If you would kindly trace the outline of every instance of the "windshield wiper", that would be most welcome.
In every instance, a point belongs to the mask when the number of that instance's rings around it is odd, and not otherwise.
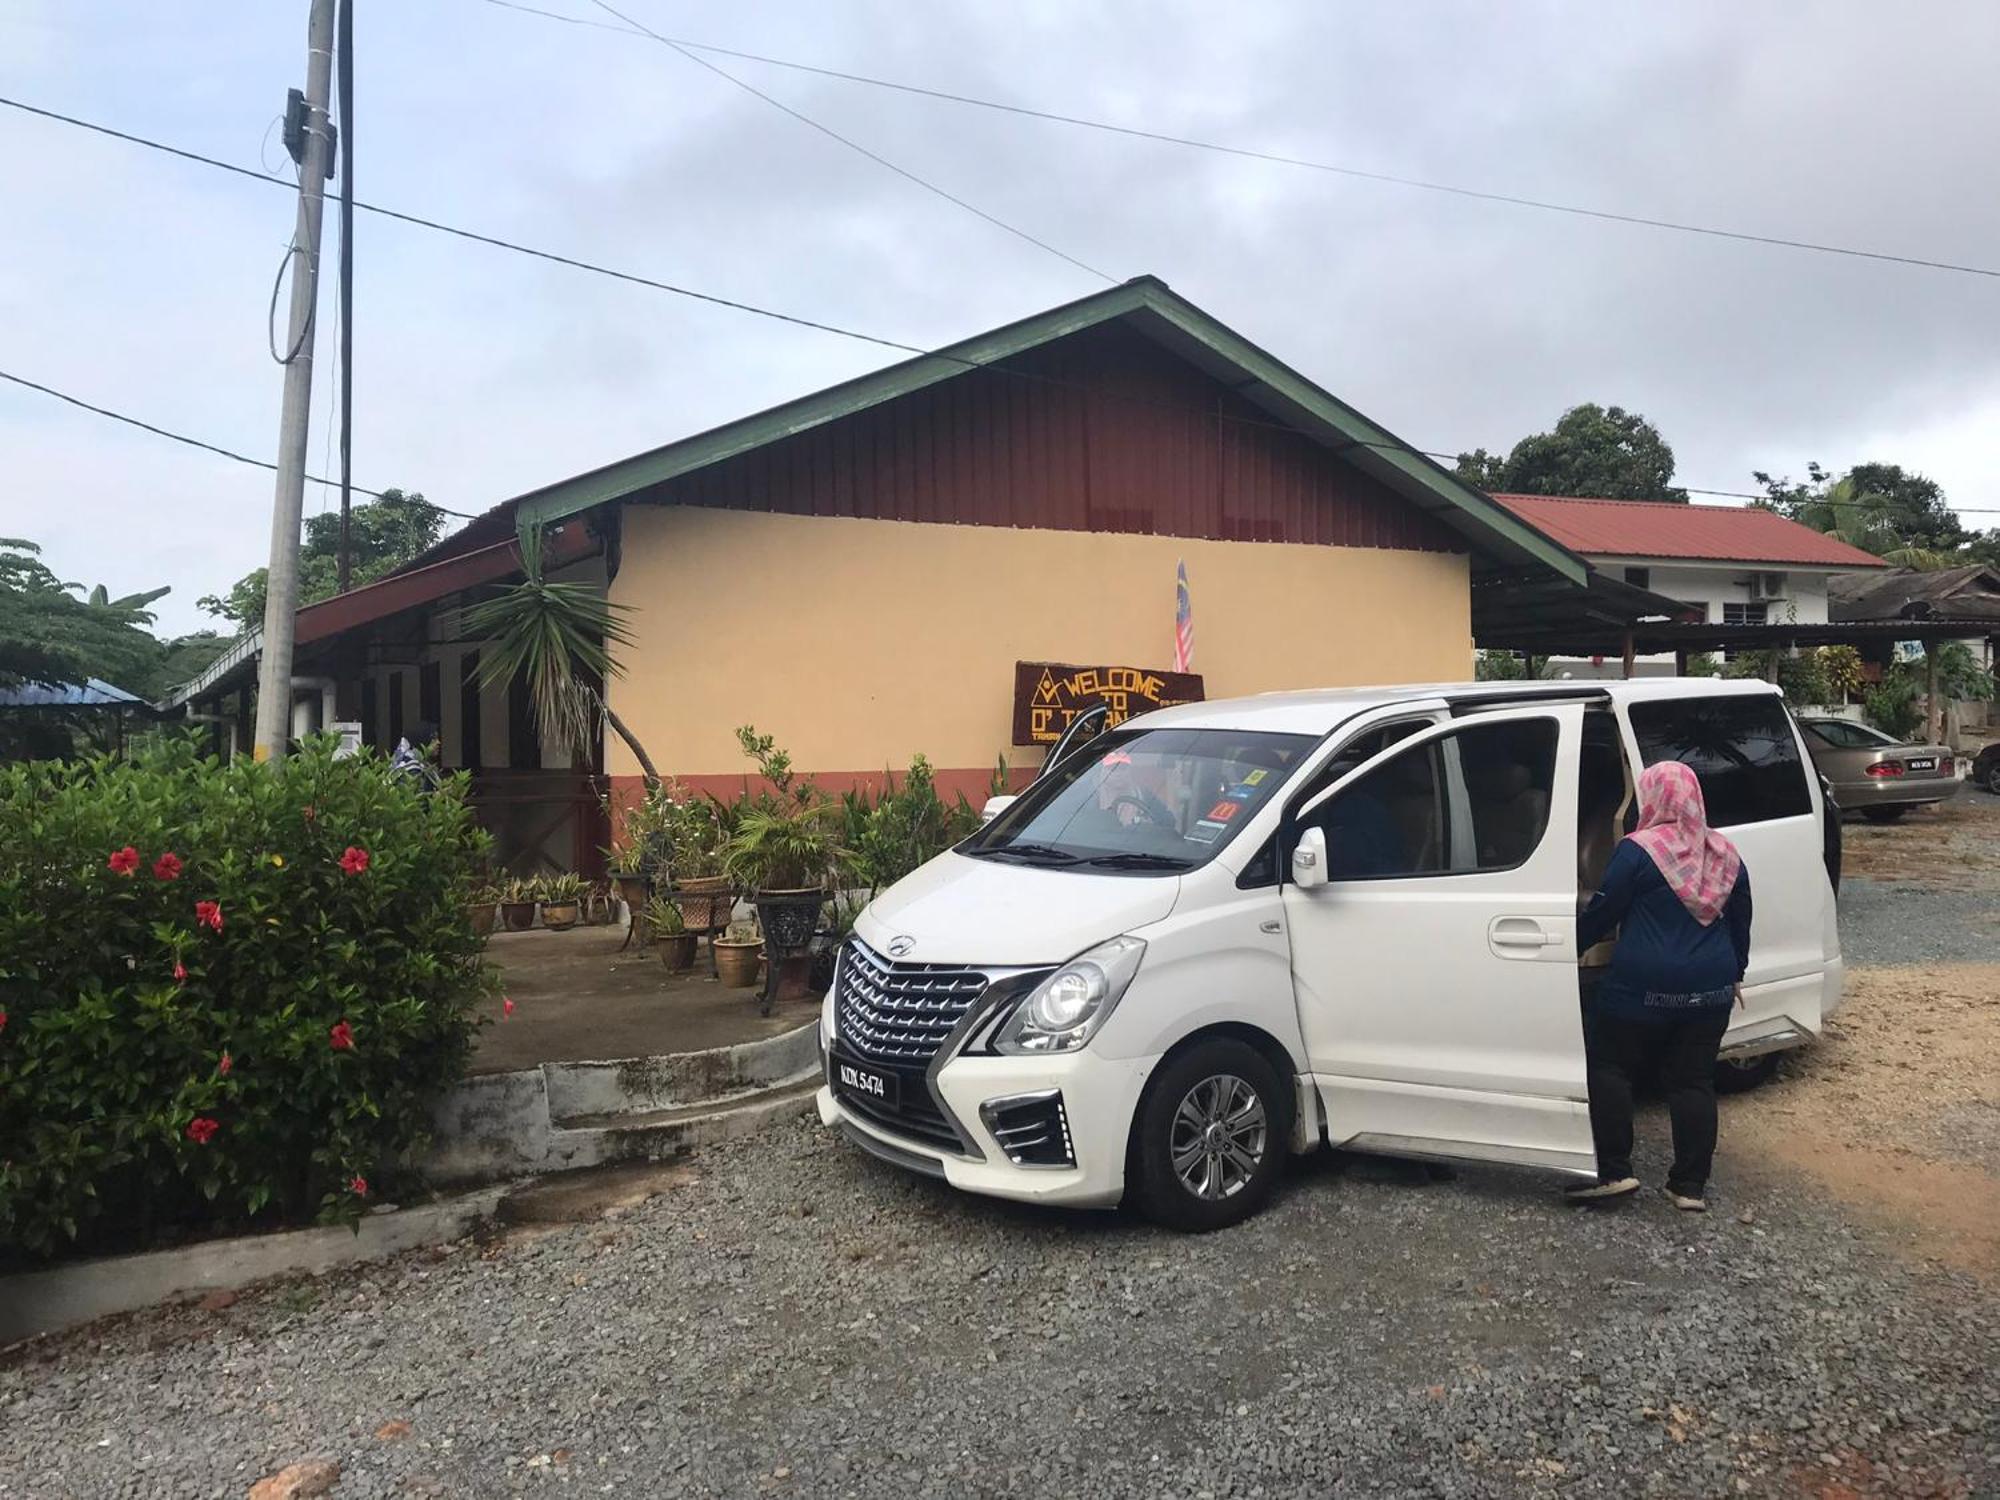
[[[1084,860],[1087,864],[1112,868],[1169,870],[1191,868],[1194,862],[1183,857],[1136,851],[1128,851],[1097,856]]]
[[[1079,862],[1080,857],[1066,850],[1047,844],[1027,842],[1017,842],[1004,845],[992,846],[966,851],[976,856],[987,857],[1011,856],[1042,863],[1061,864],[1071,864]]]

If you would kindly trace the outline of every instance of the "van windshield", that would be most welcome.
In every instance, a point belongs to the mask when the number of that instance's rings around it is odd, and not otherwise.
[[[1317,741],[1312,736],[1214,729],[1160,729],[1108,733],[1073,753],[958,849],[962,855],[1028,864],[1145,873],[1170,873],[1193,868],[1213,857],[1289,777]]]

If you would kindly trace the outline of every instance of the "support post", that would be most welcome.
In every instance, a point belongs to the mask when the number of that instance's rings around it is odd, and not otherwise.
[[[1624,679],[1631,680],[1635,674],[1635,633],[1629,626],[1624,632],[1622,658],[1622,674]]]
[[[300,540],[311,395],[314,323],[324,185],[331,146],[327,109],[331,82],[335,0],[311,0],[300,189],[294,240],[286,364],[257,702],[253,755],[260,760],[284,755],[289,734]]]
[[[1685,678],[1688,674],[1689,652],[1685,647],[1678,647],[1675,651],[1675,677]]]
[[[1939,682],[1939,640],[1927,637],[1922,641],[1925,659],[1926,723],[1926,742],[1932,744],[1940,743],[1942,734],[1942,707]]]

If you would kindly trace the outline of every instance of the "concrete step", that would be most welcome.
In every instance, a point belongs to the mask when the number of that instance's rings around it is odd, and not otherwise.
[[[549,1130],[546,1171],[669,1157],[698,1146],[749,1135],[779,1121],[810,1112],[821,1077],[816,1066],[769,1087],[741,1092],[724,1100],[643,1112],[614,1112],[574,1118]]]

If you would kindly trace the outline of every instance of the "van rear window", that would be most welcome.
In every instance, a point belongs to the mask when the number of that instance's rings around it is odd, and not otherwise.
[[[1810,814],[1811,805],[1809,784],[1792,725],[1777,695],[1697,697],[1632,703],[1628,714],[1644,764],[1675,760],[1693,768],[1702,787],[1710,824],[1724,827]]]

